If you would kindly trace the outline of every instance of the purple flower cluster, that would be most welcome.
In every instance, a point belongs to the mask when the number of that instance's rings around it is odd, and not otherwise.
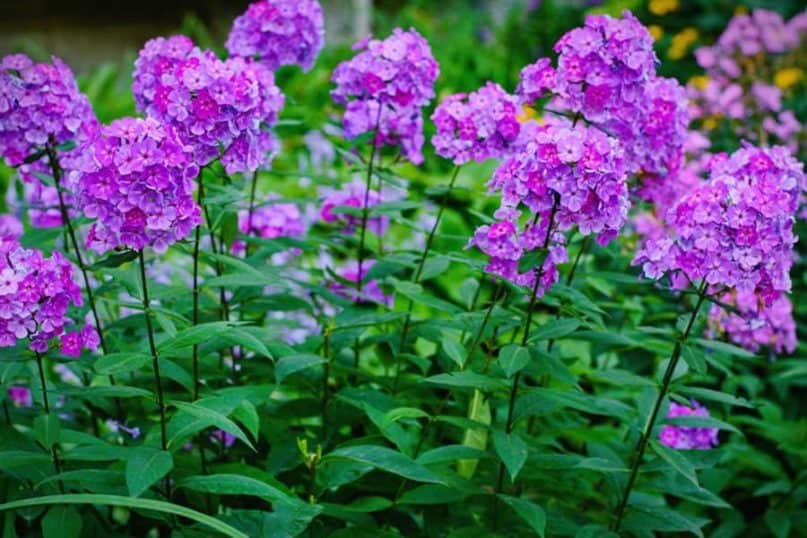
[[[12,215],[8,214],[0,214],[0,256],[4,255],[17,246],[18,239],[23,235],[23,229],[22,225],[18,219]]]
[[[299,207],[292,203],[280,203],[273,201],[279,196],[271,194],[264,199],[266,204],[253,210],[251,217],[247,210],[241,210],[238,214],[239,231],[244,234],[267,239],[282,237],[301,237],[306,233],[307,223]],[[242,254],[245,246],[243,241],[236,241],[233,246],[233,252]]]
[[[362,218],[360,214],[351,214],[334,211],[339,207],[351,207],[360,210],[364,207],[365,194],[367,198],[367,207],[371,208],[385,202],[379,192],[371,189],[368,193],[363,182],[359,181],[354,181],[343,186],[342,190],[332,192],[325,197],[320,210],[320,218],[327,223],[342,223],[345,227],[345,233],[352,233],[361,222]],[[389,225],[389,217],[385,215],[368,217],[367,224],[367,229],[378,235],[384,234]]]
[[[394,296],[385,294],[381,289],[377,280],[371,279],[364,282],[360,293],[353,284],[349,285],[342,282],[335,281],[330,284],[330,289],[339,295],[355,302],[373,302],[381,304],[391,308],[394,301]],[[375,263],[374,260],[364,260],[360,272],[358,262],[354,261],[349,263],[336,271],[336,274],[341,278],[351,283],[357,283],[364,278]]]
[[[737,311],[728,311],[716,304],[711,307],[709,315],[709,326],[716,334],[725,334],[730,341],[752,352],[757,352],[763,345],[779,353],[794,353],[797,344],[796,325],[792,312],[793,308],[788,296],[781,296],[768,305],[760,301],[756,295],[747,293],[727,293],[720,297],[721,302],[735,307]]]
[[[638,252],[633,263],[642,265],[645,276],[656,279],[668,273],[675,287],[685,287],[687,283],[704,279],[710,286],[757,294],[768,304],[791,289],[789,271],[793,261],[793,249],[796,239],[793,232],[794,218],[806,182],[802,167],[785,148],[758,149],[752,146],[746,146],[728,157],[712,159],[710,178],[684,195],[665,215],[667,233],[648,239]]]
[[[100,253],[123,245],[137,251],[151,245],[158,252],[163,252],[173,243],[185,237],[201,221],[200,209],[193,198],[193,180],[200,169],[192,161],[190,150],[171,127],[150,118],[145,119],[123,118],[103,127],[99,135],[87,148],[77,183],[77,196],[78,204],[86,216],[97,219],[90,228],[87,245]]]
[[[97,129],[98,123],[86,96],[80,93],[72,72],[61,60],[53,56],[52,64],[42,63],[36,64],[25,55],[15,54],[4,57],[0,62],[0,153],[8,165],[15,167],[23,165],[25,159],[37,153],[48,144],[57,145],[72,141],[79,145]],[[33,174],[25,174],[25,178],[32,178]]]
[[[499,158],[505,155],[519,136],[520,126],[517,116],[519,111],[516,98],[508,94],[497,83],[487,82],[485,86],[468,95],[462,93],[452,95],[443,100],[436,109],[431,118],[438,130],[431,140],[438,155],[452,160],[457,166],[473,160],[481,162],[489,158]]]
[[[39,352],[46,352],[52,340],[61,339],[62,351],[68,354],[74,354],[76,347],[95,347],[97,337],[91,327],[76,333],[65,334],[69,321],[67,314],[70,305],[82,305],[81,290],[73,281],[73,265],[57,251],[46,259],[40,251],[24,249],[18,246],[5,252],[0,257],[0,347],[12,347],[19,340],[28,339],[30,349]]]
[[[322,8],[317,0],[261,0],[250,5],[245,13],[236,18],[225,45],[231,55],[251,59],[256,59],[273,71],[283,65],[300,65],[305,71],[310,70],[323,46],[325,32]]]
[[[683,89],[675,80],[657,77],[655,69],[657,60],[653,48],[653,40],[647,29],[628,11],[621,20],[602,15],[587,16],[584,26],[567,32],[554,46],[558,56],[557,68],[545,57],[522,69],[518,93],[522,103],[531,103],[542,97],[551,97],[547,111],[571,116],[602,129],[619,140],[624,149],[627,171],[661,174],[665,175],[680,165],[688,117]]]
[[[237,57],[222,61],[210,51],[203,51],[193,45],[190,39],[182,35],[168,38],[156,38],[147,42],[135,62],[133,89],[138,109],[174,128],[185,144],[192,147],[194,162],[201,167],[219,157],[228,174],[254,170],[267,164],[276,144],[274,136],[265,128],[275,122],[284,103],[284,98],[274,81],[273,73],[257,63]]]
[[[13,385],[8,387],[7,393],[9,398],[15,407],[22,407],[26,408],[34,406],[33,405],[32,391],[28,387],[16,385]]]
[[[735,120],[730,126],[739,136],[749,140],[765,143],[770,139],[775,143],[786,145],[794,152],[798,150],[798,134],[803,130],[793,111],[783,109],[782,99],[793,83],[777,80],[777,74],[797,69],[788,65],[798,66],[798,59],[781,58],[786,53],[797,51],[807,27],[807,11],[786,22],[778,13],[756,8],[751,14],[740,14],[733,17],[715,44],[697,49],[694,54],[698,63],[705,71],[706,76],[693,79],[687,89],[693,116],[701,119],[705,128],[710,131],[725,121]]]
[[[542,294],[557,277],[555,265],[566,259],[564,232],[576,226],[582,235],[596,234],[599,244],[605,244],[614,238],[626,221],[629,203],[622,149],[617,142],[596,128],[582,125],[547,125],[537,128],[535,139],[500,165],[489,184],[490,188],[502,192],[502,206],[497,213],[495,224],[478,228],[469,244],[475,245],[491,257],[487,271],[523,285],[533,285],[538,274],[545,280],[539,284],[538,292]],[[545,246],[550,250],[541,267],[521,274],[518,270],[519,261],[525,254]],[[530,210],[530,221],[523,230],[519,230],[520,205]]]
[[[718,428],[666,425],[660,430],[659,439],[662,444],[678,450],[709,450],[718,444]],[[671,402],[668,413],[666,418],[687,417],[709,417],[709,410],[694,400],[690,400],[692,407]]]
[[[383,40],[365,38],[354,46],[358,53],[352,58],[339,64],[333,73],[332,80],[337,86],[331,93],[335,102],[346,106],[343,124],[347,137],[354,138],[365,132],[373,132],[375,146],[400,145],[405,156],[416,165],[422,162],[423,128],[422,109],[434,96],[434,83],[439,73],[439,68],[425,39],[413,29],[408,31],[396,28],[392,35]]]

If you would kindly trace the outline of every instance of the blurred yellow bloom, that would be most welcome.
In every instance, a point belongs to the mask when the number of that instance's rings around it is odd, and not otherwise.
[[[536,113],[535,109],[527,105],[522,105],[522,112],[516,117],[520,123],[524,123],[528,121],[537,117],[537,113]]]
[[[713,116],[711,117],[705,118],[703,122],[703,126],[705,129],[710,131],[715,129],[717,127],[718,123],[718,118]]]
[[[678,0],[651,0],[649,3],[649,8],[650,12],[656,15],[661,16],[671,12],[675,11],[679,8],[679,4]]]
[[[649,33],[651,34],[656,41],[660,40],[663,36],[664,32],[661,26],[657,25],[649,25],[648,28]]]
[[[698,89],[701,90],[705,89],[709,81],[708,76],[704,75],[700,75],[694,76],[688,82]]]
[[[734,14],[737,15],[743,15],[748,13],[748,9],[747,7],[742,5],[738,5],[734,10]]]
[[[670,47],[667,52],[668,57],[673,60],[678,60],[684,57],[690,46],[697,40],[699,35],[696,29],[692,27],[687,27],[677,34],[673,36]]]
[[[786,90],[797,84],[802,78],[804,74],[802,69],[795,67],[791,67],[787,68],[784,68],[778,71],[774,75],[774,84],[780,88]]]

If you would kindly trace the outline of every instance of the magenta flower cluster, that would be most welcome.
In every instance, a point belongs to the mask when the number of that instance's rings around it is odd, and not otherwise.
[[[627,171],[665,175],[679,167],[682,157],[682,149],[688,118],[683,89],[675,80],[657,77],[655,69],[657,61],[653,48],[653,39],[645,27],[630,12],[625,12],[621,20],[602,15],[587,16],[584,27],[574,29],[562,36],[555,46],[558,57],[556,69],[549,58],[542,58],[522,70],[518,92],[522,103],[531,103],[542,97],[551,97],[546,112],[571,116],[598,127],[619,140],[624,149]]]
[[[782,295],[768,305],[761,301],[756,295],[748,293],[725,293],[719,299],[724,304],[731,305],[735,310],[729,311],[716,304],[712,305],[709,314],[709,327],[715,333],[726,336],[728,340],[752,352],[757,352],[762,347],[766,347],[778,353],[794,353],[797,344],[796,323],[793,317],[793,307],[788,296]]]
[[[200,169],[193,163],[191,151],[172,128],[151,118],[144,119],[124,118],[103,127],[98,137],[87,147],[77,183],[77,201],[85,215],[96,220],[90,228],[87,245],[100,253],[122,246],[137,250],[150,246],[162,253],[173,243],[185,237],[201,220],[199,207],[193,199],[193,181]]]
[[[394,296],[385,294],[376,279],[369,279],[363,283],[361,292],[358,291],[356,286],[352,284],[364,279],[369,271],[375,265],[375,260],[364,260],[360,272],[359,266],[357,261],[353,261],[338,269],[335,273],[340,277],[351,284],[345,284],[344,282],[336,281],[332,282],[329,286],[332,291],[341,296],[356,302],[373,302],[384,305],[391,309],[394,301]]]
[[[660,431],[659,439],[662,444],[678,450],[707,450],[718,445],[718,428],[675,425],[664,425]],[[691,407],[671,402],[666,418],[689,417],[709,417],[709,410],[694,400],[690,400]]]
[[[796,241],[793,231],[794,219],[805,182],[802,166],[782,147],[763,149],[746,146],[728,157],[713,159],[709,180],[689,191],[665,215],[667,233],[647,240],[637,253],[633,263],[642,265],[644,276],[656,279],[667,273],[677,288],[702,279],[717,290],[736,288],[738,292],[758,294],[767,305],[791,288],[789,271],[793,261],[793,247]]]
[[[532,286],[539,274],[543,280],[536,290],[541,295],[557,277],[556,264],[566,260],[564,232],[576,227],[584,235],[596,234],[599,244],[605,244],[614,238],[626,221],[629,204],[623,153],[617,141],[596,128],[579,125],[548,125],[537,128],[534,139],[522,150],[505,160],[496,171],[489,185],[492,190],[501,191],[502,203],[494,224],[478,228],[469,244],[476,246],[490,257],[489,272],[523,285]],[[528,253],[545,247],[550,249],[541,267],[519,273],[519,260]],[[519,229],[520,207],[528,209],[529,220],[523,230]]]
[[[485,86],[467,95],[462,93],[452,95],[444,99],[436,109],[431,118],[438,130],[431,140],[438,155],[452,160],[457,166],[473,160],[481,162],[489,158],[501,158],[506,154],[517,139],[520,131],[520,124],[517,117],[519,111],[516,97],[507,94],[497,83],[487,82]]]
[[[363,182],[359,181],[354,181],[342,186],[342,190],[334,191],[327,195],[323,201],[320,210],[320,218],[327,223],[339,223],[343,225],[345,233],[352,233],[361,225],[362,217],[361,212],[367,197],[367,208],[372,208],[382,203],[384,200],[379,192],[372,189],[368,192]],[[389,226],[389,217],[385,215],[369,216],[367,220],[367,230],[371,231],[377,235],[383,235]],[[357,208],[355,214],[341,211],[337,208]]]
[[[434,97],[434,83],[439,73],[439,67],[426,40],[413,29],[406,31],[396,27],[392,35],[383,40],[365,38],[353,47],[359,52],[352,58],[339,64],[333,73],[332,80],[337,86],[330,92],[335,102],[346,106],[343,122],[345,133],[351,139],[368,132],[374,133],[374,144],[379,147],[385,145],[400,145],[404,155],[416,165],[424,160],[421,151],[424,140],[422,110]]]
[[[18,340],[27,340],[32,350],[42,353],[47,351],[51,341],[61,342],[62,350],[65,354],[78,355],[82,347],[94,348],[98,343],[93,327],[86,327],[78,332],[66,333],[67,326],[71,323],[67,315],[70,305],[80,306],[82,301],[80,288],[73,282],[73,265],[57,251],[48,258],[44,257],[41,252],[17,247],[5,250],[0,258],[0,347],[15,346]]]
[[[147,42],[135,62],[133,89],[138,110],[174,128],[185,144],[192,147],[194,162],[201,167],[219,157],[228,174],[254,170],[268,164],[268,156],[276,147],[274,136],[266,128],[276,122],[278,114],[284,103],[284,97],[275,84],[273,73],[256,62],[237,57],[222,61],[210,51],[201,51],[189,38],[180,35],[167,38],[156,38]]]
[[[297,204],[277,202],[278,195],[270,194],[265,199],[264,205],[256,208],[251,213],[247,210],[241,210],[238,214],[239,231],[243,234],[266,239],[272,239],[280,237],[303,237],[307,230],[307,222]],[[233,253],[242,253],[245,249],[245,243],[239,240],[233,244]]]
[[[225,45],[231,56],[236,56],[248,59],[256,59],[273,71],[284,65],[299,65],[306,71],[312,67],[324,44],[325,29],[322,8],[317,0],[261,0],[250,5],[245,13],[236,18]]]
[[[15,407],[29,408],[33,406],[33,399],[31,390],[28,387],[16,385],[11,385],[7,391],[7,395]]]

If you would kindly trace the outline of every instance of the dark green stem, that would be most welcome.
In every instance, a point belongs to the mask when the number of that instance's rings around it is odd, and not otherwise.
[[[363,275],[364,249],[366,237],[366,231],[369,214],[369,197],[377,146],[375,139],[378,132],[383,104],[379,102],[379,107],[374,129],[374,136],[371,142],[371,151],[366,178],[365,190],[362,209],[362,213],[360,239],[358,254],[358,266],[357,289],[359,293],[362,291],[363,281]]]
[[[590,235],[585,237],[577,254],[569,273],[568,274],[565,283],[567,287],[570,286],[573,281],[576,271],[579,265],[580,260],[587,250],[590,244],[591,237]],[[550,339],[547,344],[547,352],[551,352],[555,343],[555,339]],[[556,319],[560,319],[560,309],[556,315]]]
[[[195,228],[193,255],[193,305],[192,322],[193,326],[197,326],[199,321],[199,258],[201,234],[201,224]],[[194,401],[199,399],[200,385],[198,349],[198,344],[194,344],[192,348],[193,397]],[[203,205],[203,197],[204,193],[203,184],[202,173],[200,172],[198,180],[199,184],[197,191],[197,203],[201,209]]]
[[[323,338],[323,345],[322,352],[324,360],[323,373],[323,379],[321,399],[322,432],[323,444],[327,438],[327,409],[329,402],[329,388],[328,384],[330,375],[330,339],[332,328],[331,326],[327,326],[324,331]]]
[[[635,455],[628,478],[627,483],[620,502],[617,508],[611,530],[618,533],[623,520],[629,497],[636,480],[645,451],[663,401],[667,394],[676,367],[681,355],[682,345],[686,343],[699,311],[706,297],[706,291],[707,283],[704,281],[698,290],[698,298],[682,336],[675,343],[673,351],[663,377],[660,390],[637,444]]]
[[[545,258],[536,274],[536,279],[532,289],[529,303],[527,311],[527,316],[521,343],[522,348],[527,345],[531,328],[534,308],[537,301],[538,291],[546,262]],[[514,408],[521,376],[521,370],[514,375],[510,393],[508,407],[508,413],[505,426],[505,431],[508,435],[512,433],[514,424]],[[542,247],[542,251],[547,251],[551,237],[556,213],[559,203],[559,195],[553,192],[554,196],[553,205],[550,212],[545,238]],[[502,491],[504,480],[505,467],[503,461],[499,466],[496,490],[497,494]],[[498,496],[494,498],[494,531],[498,524]]]
[[[157,401],[160,417],[161,441],[161,447],[163,451],[167,451],[166,414],[165,409],[164,396],[159,365],[159,358],[155,342],[153,326],[151,319],[150,300],[149,298],[144,255],[141,249],[139,253],[141,284],[142,284],[144,316],[146,324],[149,346],[152,358],[155,386],[157,394]],[[170,485],[170,475],[166,475],[165,480],[165,491],[166,499],[170,500],[171,496]]]
[[[247,235],[251,235],[253,231],[252,228],[252,221],[255,205],[256,189],[257,183],[258,171],[256,170],[253,174],[251,183],[249,205],[247,219]],[[248,257],[250,243],[247,241],[245,245],[245,251],[244,258]]]
[[[43,364],[43,357],[39,352],[35,352],[36,359],[41,386],[41,392],[43,400],[43,404],[46,415],[50,416],[50,408],[47,390],[46,379]],[[52,461],[55,473],[57,476],[61,474],[61,466],[57,450],[55,444],[50,447]],[[58,485],[60,493],[64,494],[65,492],[63,481],[59,480]]]

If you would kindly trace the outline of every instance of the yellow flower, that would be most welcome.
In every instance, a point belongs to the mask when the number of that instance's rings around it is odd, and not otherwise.
[[[748,13],[748,9],[747,7],[742,5],[738,5],[734,10],[734,14],[737,15],[744,15]]]
[[[703,123],[703,127],[707,130],[709,131],[713,130],[717,127],[718,123],[718,118],[716,117],[709,117],[704,119]]]
[[[536,113],[535,109],[527,105],[523,105],[521,114],[518,115],[517,118],[520,123],[524,123],[528,121],[537,117],[537,113]]]
[[[778,71],[774,75],[774,84],[783,90],[786,90],[797,84],[802,78],[804,74],[802,69],[795,67],[791,67],[787,68],[784,68]]]
[[[697,76],[693,76],[688,82],[698,89],[701,90],[705,89],[709,81],[708,76],[702,75]]]
[[[697,40],[699,35],[696,29],[692,27],[689,27],[684,29],[673,37],[670,47],[667,52],[668,57],[673,60],[678,60],[684,57],[690,46]]]
[[[649,5],[649,10],[655,15],[661,16],[671,12],[675,11],[679,8],[679,4],[678,0],[650,0]]]
[[[649,33],[651,34],[656,41],[660,40],[663,36],[664,32],[661,26],[657,25],[649,25],[648,28]]]

